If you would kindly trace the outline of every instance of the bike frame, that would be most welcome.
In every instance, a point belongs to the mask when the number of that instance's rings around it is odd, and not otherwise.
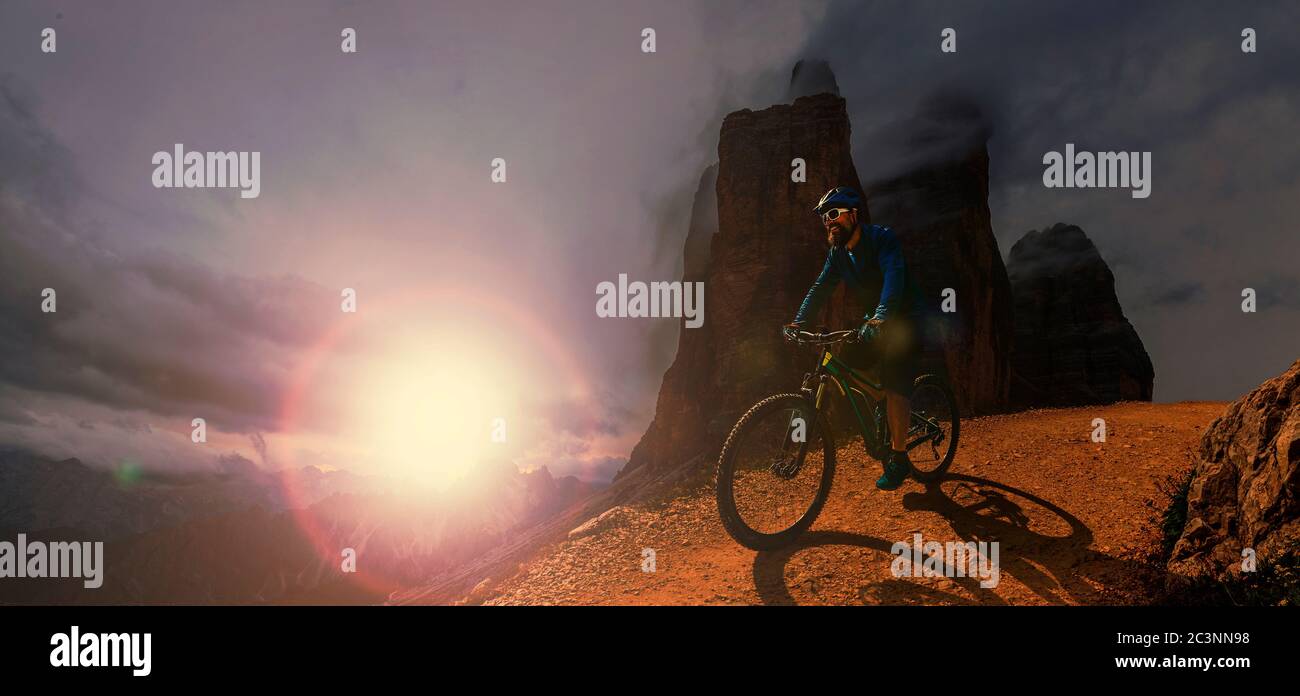
[[[804,390],[811,391],[807,381],[816,380],[817,384],[814,394],[815,409],[821,413],[828,381],[835,385],[851,406],[861,436],[867,451],[873,453],[879,450],[889,437],[888,420],[884,420],[885,433],[874,427],[869,427],[856,398],[854,392],[871,399],[873,406],[878,406],[884,397],[884,386],[871,381],[834,356],[829,349],[823,347],[818,366],[805,382]],[[906,444],[906,450],[909,451],[933,438],[935,433],[931,431]],[[938,429],[938,424],[913,411],[909,414],[913,422],[918,421]],[[910,435],[914,427],[908,429]]]

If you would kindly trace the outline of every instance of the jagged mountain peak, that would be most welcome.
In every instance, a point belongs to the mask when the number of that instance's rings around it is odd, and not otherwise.
[[[827,61],[820,59],[802,59],[796,62],[792,70],[785,101],[789,103],[800,97],[823,93],[829,93],[838,96],[840,92],[835,76]]]

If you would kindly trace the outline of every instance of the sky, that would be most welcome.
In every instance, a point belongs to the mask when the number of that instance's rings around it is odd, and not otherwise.
[[[780,102],[796,59],[828,59],[852,117],[854,160],[865,182],[897,173],[916,159],[892,136],[938,98],[970,103],[990,135],[992,222],[1004,257],[1024,232],[1064,221],[1084,228],[1115,272],[1120,301],[1153,358],[1156,400],[1232,399],[1290,365],[1300,341],[1300,288],[1294,220],[1300,217],[1299,40],[1280,29],[1299,25],[1295,4],[1121,3],[772,2],[549,2],[5,3],[0,11],[0,443],[112,466],[127,460],[157,468],[209,468],[236,454],[272,468],[313,465],[377,473],[458,476],[475,457],[506,457],[521,466],[605,481],[617,471],[652,417],[660,378],[672,360],[679,324],[671,319],[597,318],[594,288],[604,280],[675,280],[698,176],[716,158],[717,130],[726,112]],[[1151,198],[1133,200],[1126,191],[1045,189],[1041,155],[1069,143],[1089,150],[1150,150],[1154,168]],[[180,143],[188,149],[261,152],[261,195],[247,200],[231,189],[158,189],[151,184],[152,155]],[[1241,313],[1241,288],[1258,289],[1260,312]],[[957,54],[940,53],[940,30],[957,28]],[[1259,30],[1257,54],[1239,51],[1244,26]],[[57,289],[57,313],[41,313],[40,292]],[[44,27],[57,30],[57,53],[39,51]],[[192,443],[192,418],[205,418],[209,442]],[[345,26],[357,30],[357,53],[339,50]],[[340,311],[342,289],[356,290],[357,312]],[[641,52],[644,27],[656,29],[656,52]],[[492,182],[492,159],[506,160],[506,182]],[[504,419],[504,443],[489,438],[495,418]]]

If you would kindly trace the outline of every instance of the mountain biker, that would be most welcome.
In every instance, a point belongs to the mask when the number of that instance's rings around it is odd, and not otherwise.
[[[922,342],[920,314],[921,296],[907,268],[898,239],[890,228],[879,225],[862,225],[857,218],[863,201],[852,187],[835,187],[822,197],[813,212],[821,216],[830,248],[822,271],[808,292],[793,321],[787,328],[801,330],[806,321],[814,317],[834,288],[841,280],[869,306],[873,306],[858,331],[860,342],[846,344],[841,359],[853,369],[866,370],[878,364],[886,399],[886,409],[891,437],[891,451],[884,464],[884,473],[876,482],[876,487],[885,491],[897,489],[913,470],[905,447],[910,413],[909,395],[918,372]]]

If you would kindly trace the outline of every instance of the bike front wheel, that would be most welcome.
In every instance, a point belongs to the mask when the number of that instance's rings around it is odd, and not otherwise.
[[[734,426],[724,445],[718,461],[716,493],[721,520],[728,533],[742,545],[755,550],[770,550],[789,545],[815,521],[829,494],[834,476],[835,448],[824,420],[810,398],[800,394],[781,394],[766,398],[753,406]]]

